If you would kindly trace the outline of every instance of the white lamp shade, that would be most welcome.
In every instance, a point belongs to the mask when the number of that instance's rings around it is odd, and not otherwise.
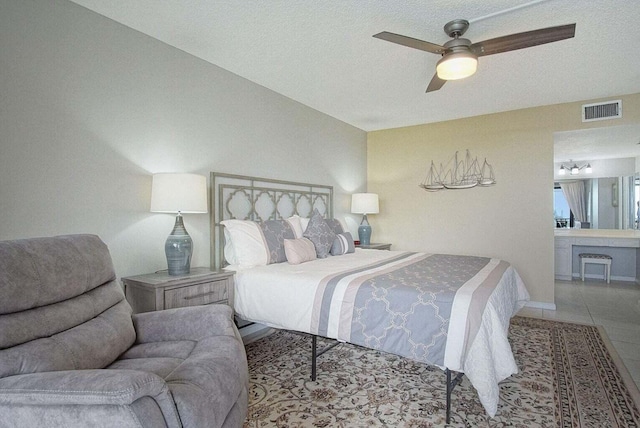
[[[477,57],[473,54],[469,52],[459,52],[446,55],[437,62],[436,71],[439,78],[443,80],[456,80],[468,77],[474,74],[477,69]]]
[[[379,213],[379,204],[378,195],[373,193],[357,193],[352,195],[351,212],[355,214],[375,214]]]
[[[208,213],[207,196],[207,185],[205,176],[193,174],[167,173],[161,173],[159,174],[154,174],[152,180],[151,207],[150,212],[185,213]]]

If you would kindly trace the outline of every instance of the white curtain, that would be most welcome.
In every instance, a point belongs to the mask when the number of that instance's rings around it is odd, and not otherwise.
[[[573,213],[576,220],[582,222],[587,222],[587,208],[585,198],[585,189],[583,181],[573,181],[571,182],[561,182],[560,184],[561,188],[570,208]]]

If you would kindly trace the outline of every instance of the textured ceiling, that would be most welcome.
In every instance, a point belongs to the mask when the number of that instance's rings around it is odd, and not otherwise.
[[[625,125],[621,126],[597,128],[554,133],[554,162],[587,161],[597,159],[609,159],[640,156],[640,125]]]
[[[475,0],[404,0],[237,0],[74,0],[74,2],[340,120],[367,131],[434,122],[522,108],[630,94],[640,92],[640,5],[637,0]],[[514,33],[576,22],[576,38],[522,50],[480,58],[478,72],[469,78],[448,83],[439,91],[426,94],[425,89],[434,72],[438,56],[373,38],[379,31],[389,31],[441,44],[449,40],[442,29],[445,22],[461,17],[472,22],[465,36],[474,42]]]

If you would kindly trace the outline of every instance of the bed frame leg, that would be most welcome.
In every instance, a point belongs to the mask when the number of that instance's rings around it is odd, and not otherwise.
[[[451,394],[452,390],[451,385],[451,372],[449,369],[445,369],[446,379],[446,424],[450,424],[450,418],[451,398]]]
[[[457,385],[461,383],[464,373],[460,372],[456,372],[455,378],[452,380],[452,373],[449,369],[445,369],[446,379],[446,424],[450,424],[451,399],[452,391]]]
[[[317,345],[317,335],[311,335],[312,339],[312,369],[311,380],[314,381],[316,380],[316,376],[317,358],[329,350],[340,344],[340,342],[336,340],[319,351],[318,352]]]
[[[311,380],[314,381],[316,380],[316,370],[317,348],[317,337],[316,335],[312,335],[312,363]]]

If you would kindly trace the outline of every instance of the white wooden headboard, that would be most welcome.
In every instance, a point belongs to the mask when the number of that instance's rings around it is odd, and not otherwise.
[[[224,236],[220,222],[229,219],[234,219],[258,221],[285,219],[293,215],[298,215],[302,217],[310,217],[314,209],[318,210],[325,218],[333,218],[333,186],[303,183],[211,172],[210,218],[211,224],[211,267],[217,269],[224,267]]]

